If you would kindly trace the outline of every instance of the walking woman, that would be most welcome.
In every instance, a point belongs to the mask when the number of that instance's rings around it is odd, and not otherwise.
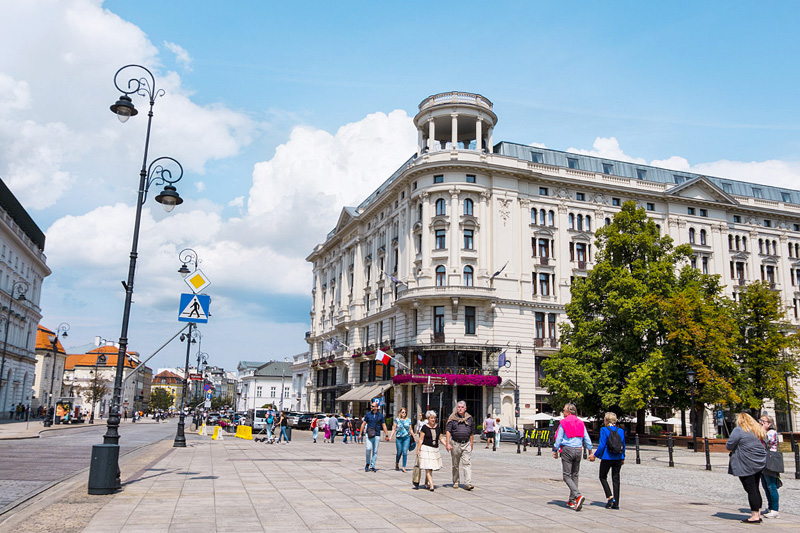
[[[606,509],[619,509],[620,489],[620,471],[625,459],[625,434],[623,429],[617,427],[617,415],[612,412],[607,412],[604,417],[604,427],[601,428],[598,446],[589,457],[589,461],[594,461],[596,457],[600,458],[599,478],[607,498]],[[609,469],[612,475],[613,494],[607,480]]]
[[[764,490],[767,497],[768,507],[767,511],[761,514],[763,518],[779,518],[779,498],[778,489],[781,484],[780,477],[780,472],[776,472],[765,468],[761,479]],[[763,413],[760,419],[761,426],[766,432],[766,438],[765,442],[769,451],[778,452],[778,437],[773,418]]]
[[[285,412],[282,411],[279,416],[278,425],[280,429],[280,433],[277,441],[279,444],[283,438],[283,444],[288,444],[289,440],[287,434],[286,429],[288,426],[288,420],[286,416]]]
[[[760,512],[762,501],[759,484],[762,471],[766,465],[766,450],[762,441],[766,439],[766,432],[756,420],[746,413],[742,412],[737,415],[737,426],[731,433],[726,445],[727,449],[731,450],[728,473],[738,477],[747,493],[751,512],[750,518],[741,521],[745,523],[762,523]]]
[[[428,490],[434,491],[434,485],[432,475],[432,471],[441,469],[442,463],[439,451],[439,442],[442,437],[439,433],[436,421],[437,417],[435,411],[429,410],[426,414],[427,421],[428,423],[422,426],[420,432],[415,437],[417,441],[417,453],[420,469],[424,470],[427,484]]]
[[[397,416],[394,421],[394,426],[392,434],[395,438],[396,448],[396,455],[395,470],[400,470],[399,462],[402,456],[402,472],[406,472],[407,458],[407,454],[409,450],[410,441],[413,433],[411,427],[412,421],[408,418],[406,408],[401,408]]]

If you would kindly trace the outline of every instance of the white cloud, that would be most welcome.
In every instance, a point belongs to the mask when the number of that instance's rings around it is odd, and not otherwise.
[[[624,153],[620,146],[618,140],[614,137],[607,138],[597,137],[594,142],[592,150],[579,149],[571,147],[566,150],[568,152],[592,156],[596,157],[643,164],[647,164],[644,159],[632,157]]]
[[[192,68],[191,63],[192,63],[192,59],[188,52],[184,48],[177,44],[172,42],[164,41],[165,47],[172,52],[175,56],[177,62],[181,64],[186,72],[191,72]]]
[[[197,192],[201,192],[205,191],[206,187],[205,183],[201,181],[198,181],[194,183],[195,188]]]
[[[227,205],[231,207],[237,207],[242,208],[244,205],[244,196],[239,196],[233,199],[234,200],[229,201]]]
[[[141,29],[103,8],[99,0],[31,0],[4,3],[0,27],[0,47],[18,52],[0,55],[0,175],[27,208],[35,210],[49,207],[74,190],[70,200],[89,210],[96,195],[114,202],[130,191],[126,181],[140,161],[145,135],[146,113],[142,112],[123,126],[116,121],[107,107],[120,95],[113,85],[113,74],[125,63],[147,65],[155,74],[158,86],[167,93],[156,101],[152,138],[158,154],[169,154],[181,161],[188,170],[200,174],[208,161],[233,156],[251,141],[257,127],[248,117],[219,105],[197,105],[191,101],[177,74],[163,71],[156,47],[151,44]],[[134,104],[142,111],[147,105],[143,97],[134,95]],[[84,194],[93,188],[96,194]]]

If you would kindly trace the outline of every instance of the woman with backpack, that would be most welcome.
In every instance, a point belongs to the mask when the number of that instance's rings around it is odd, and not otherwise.
[[[617,427],[617,415],[612,412],[607,412],[604,417],[604,425],[601,429],[598,446],[589,456],[589,461],[594,461],[596,457],[600,458],[599,478],[607,498],[606,508],[619,509],[620,487],[620,471],[625,459],[625,433],[623,429]],[[609,469],[612,475],[613,494],[607,480]]]

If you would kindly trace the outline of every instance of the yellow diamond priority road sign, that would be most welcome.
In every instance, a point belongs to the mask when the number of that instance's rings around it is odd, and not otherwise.
[[[201,270],[197,269],[186,277],[184,280],[185,282],[190,288],[194,293],[198,293],[207,287],[211,283]]]

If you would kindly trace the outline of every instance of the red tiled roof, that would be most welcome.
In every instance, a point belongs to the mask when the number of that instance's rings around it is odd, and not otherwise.
[[[182,383],[184,378],[177,374],[167,370],[165,370],[152,377],[152,384],[173,384]]]
[[[52,345],[51,338],[56,335],[54,332],[38,324],[36,342],[35,350],[43,350],[52,352],[53,348]],[[61,354],[66,354],[60,340],[56,340],[56,351]]]
[[[92,350],[85,354],[72,354],[67,356],[65,369],[70,370],[76,366],[95,367],[98,355],[103,353],[106,357],[106,361],[104,365],[97,365],[107,367],[116,367],[119,349],[114,346],[102,346]],[[131,368],[135,368],[136,364],[128,357],[124,362],[124,366]]]

